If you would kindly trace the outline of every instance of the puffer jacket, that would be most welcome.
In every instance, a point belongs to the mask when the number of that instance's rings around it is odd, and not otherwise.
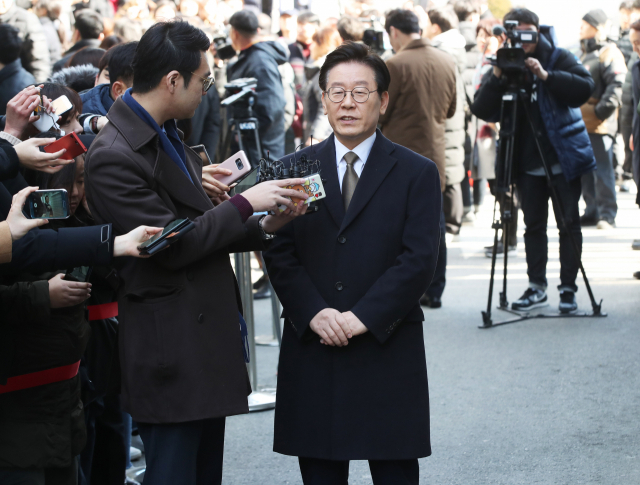
[[[88,114],[88,113],[102,116],[106,116],[114,101],[111,97],[110,92],[110,84],[101,84],[88,90],[81,92],[80,95],[83,105],[83,114]]]
[[[581,62],[590,73],[595,82],[595,89],[590,99],[581,107],[582,115],[589,133],[615,136],[617,132],[617,114],[622,102],[622,89],[627,71],[623,55],[614,43],[606,43],[600,44],[594,38],[581,41],[582,53]]]
[[[467,105],[463,75],[467,67],[466,40],[457,29],[452,29],[435,37],[432,41],[433,46],[448,53],[453,57],[456,67],[456,110],[454,116],[445,122],[445,135],[446,145],[445,156],[446,160],[445,169],[446,185],[453,185],[463,181],[465,174],[464,164],[465,160],[465,138],[466,134],[465,109]]]
[[[259,121],[259,133],[261,144],[262,154],[258,154],[256,149],[250,145],[245,148],[251,164],[257,164],[261,157],[267,158],[267,151],[271,159],[278,159],[284,156],[285,125],[284,118],[286,101],[281,77],[278,66],[288,61],[289,54],[280,42],[264,41],[255,44],[242,51],[238,57],[238,61],[227,67],[227,81],[231,81],[242,78],[257,78],[257,83],[255,103],[253,110],[254,115]],[[227,109],[228,119],[233,116],[234,109]]]
[[[71,379],[7,393],[0,395],[0,467],[32,468],[61,467],[69,466],[84,447],[86,437],[79,375]],[[9,377],[21,375],[72,364],[80,360],[88,342],[90,331],[84,316],[84,305],[57,309],[50,309],[48,280],[56,273],[35,276],[23,275],[12,284],[0,289],[3,318],[11,319],[10,328],[14,351]]]

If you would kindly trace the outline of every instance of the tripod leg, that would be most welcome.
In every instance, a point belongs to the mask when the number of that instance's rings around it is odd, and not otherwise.
[[[489,291],[486,312],[482,312],[483,318],[483,326],[488,327],[492,326],[492,322],[491,315],[493,294],[495,274],[495,269],[497,256],[498,238],[498,233],[502,224],[496,216],[498,203],[497,198],[494,202],[494,221],[493,226],[495,230],[494,237],[494,242],[492,250],[492,256]]]
[[[526,101],[520,93],[526,117],[531,128],[538,152],[541,158],[547,181],[550,188],[553,202],[559,209],[559,217],[562,227],[566,232],[570,240],[574,255],[579,265],[591,303],[593,309],[594,315],[601,315],[601,309],[602,301],[598,304],[596,301],[583,265],[580,250],[573,234],[567,224],[565,216],[564,206],[557,193],[556,187],[552,182],[550,168],[547,163],[531,117]]]

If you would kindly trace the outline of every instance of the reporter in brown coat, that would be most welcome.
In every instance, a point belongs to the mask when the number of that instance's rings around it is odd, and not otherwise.
[[[175,119],[191,118],[204,95],[213,83],[205,55],[210,45],[206,34],[184,22],[169,22],[153,25],[140,40],[133,62],[133,87],[115,102],[108,114],[109,122],[100,132],[87,154],[86,169],[87,198],[93,215],[98,222],[110,221],[118,235],[144,221],[163,227],[176,219],[190,218],[196,226],[176,244],[146,260],[118,262],[117,269],[123,281],[118,294],[123,407],[137,421],[145,447],[147,465],[145,483],[190,485],[221,482],[225,417],[248,412],[247,395],[251,392],[242,350],[239,317],[241,301],[228,253],[266,249],[267,234],[274,232],[299,213],[251,217],[253,211],[271,210],[278,204],[294,205],[284,196],[300,194],[282,187],[302,180],[293,180],[263,183],[229,200],[225,192],[230,189],[210,176],[215,173],[231,173],[215,167],[207,167],[204,190],[201,158],[182,142],[182,134],[176,130]]]

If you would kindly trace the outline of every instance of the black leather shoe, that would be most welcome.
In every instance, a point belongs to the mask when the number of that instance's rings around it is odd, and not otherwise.
[[[254,300],[266,299],[271,297],[271,290],[269,284],[265,282],[265,284],[259,290],[255,292],[253,296]]]
[[[598,219],[584,215],[580,217],[580,223],[582,227],[592,226],[596,226],[598,222]]]
[[[257,281],[253,283],[253,290],[257,290],[261,289],[263,285],[265,285],[268,280],[268,278],[266,275],[262,275]]]
[[[640,281],[640,271],[638,271],[633,274],[634,278],[639,279]]]
[[[435,296],[431,297],[431,296],[425,294],[420,300],[420,304],[424,306],[428,306],[430,308],[434,309],[439,308],[442,306],[442,302],[440,297]]]

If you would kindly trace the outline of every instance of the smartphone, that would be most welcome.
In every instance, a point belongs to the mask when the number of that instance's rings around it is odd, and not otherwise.
[[[83,282],[88,282],[91,275],[92,268],[88,266],[80,266],[82,267],[77,267],[67,271],[63,279],[70,281]]]
[[[66,152],[60,157],[63,159],[70,160],[86,152],[86,148],[75,132],[71,132],[52,143],[44,147],[44,151],[48,153],[54,153],[66,148]]]
[[[149,239],[136,248],[141,251],[148,249],[154,245],[162,239],[170,237],[172,233],[178,231],[189,223],[189,219],[177,219],[168,225],[160,232],[153,236]]]
[[[52,190],[40,190],[33,192],[28,196],[25,207],[26,217],[33,219],[65,219],[70,217],[68,195],[66,189],[54,189]]]
[[[33,124],[41,133],[49,131],[53,127],[59,116],[60,116],[73,108],[73,106],[66,95],[64,95],[51,102],[52,107],[55,108],[55,113],[47,114],[43,108],[39,107],[35,110],[34,115],[39,115],[40,119],[34,122]]]
[[[229,185],[241,179],[246,174],[250,172],[252,168],[246,156],[245,152],[241,150],[220,164],[219,167],[227,169],[233,172],[231,175],[214,175],[215,178],[226,185]]]
[[[200,144],[202,145],[198,145],[191,147],[201,158],[203,162],[204,165],[209,165],[213,164],[204,145]]]
[[[259,175],[259,167],[255,167],[243,177],[237,181],[237,182],[232,188],[229,194],[231,196],[241,193],[256,185],[258,181]]]

